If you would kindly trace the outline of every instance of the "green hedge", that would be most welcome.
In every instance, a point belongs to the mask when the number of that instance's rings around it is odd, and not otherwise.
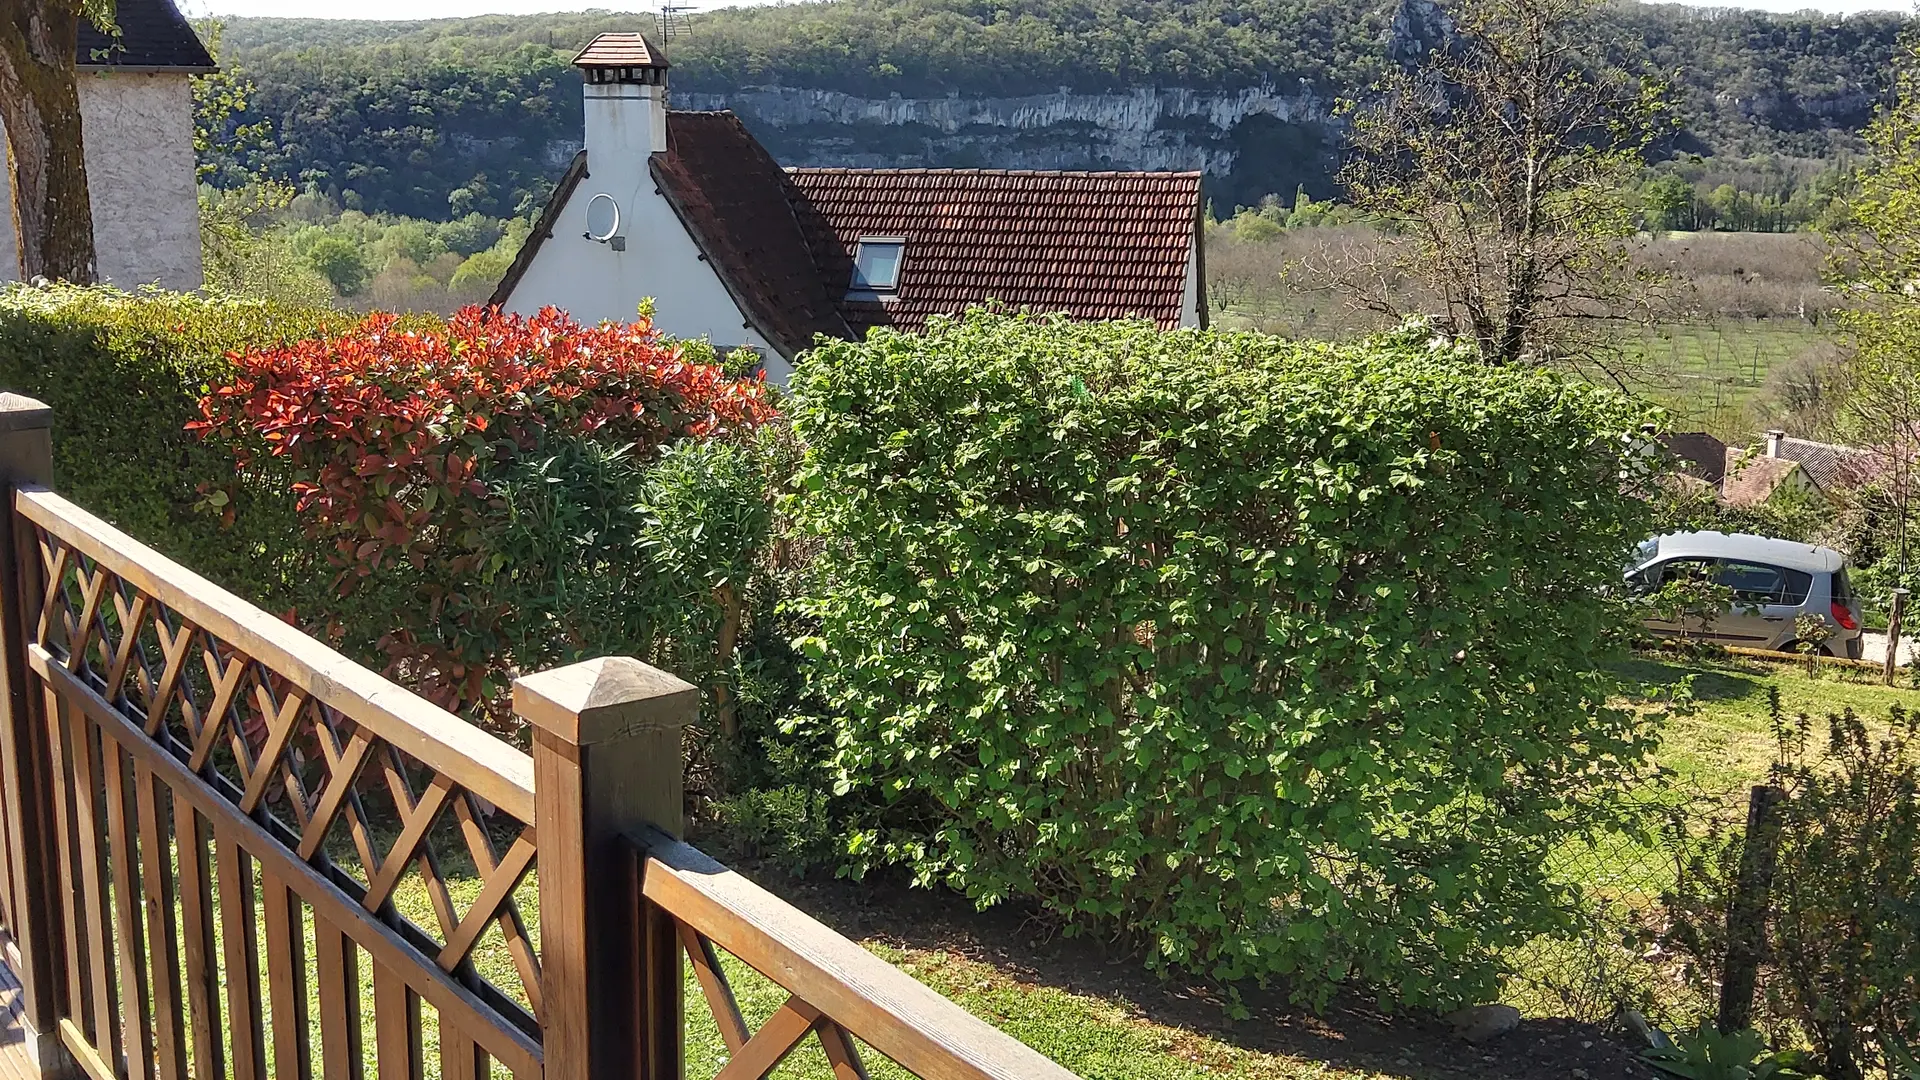
[[[791,408],[807,451],[792,512],[821,545],[815,586],[797,603],[818,625],[805,641],[839,792],[868,811],[850,843],[851,872],[894,863],[988,904],[1023,897],[1077,930],[1127,933],[1154,964],[1231,980],[1282,978],[1300,999],[1323,1003],[1338,983],[1364,982],[1398,1003],[1446,1005],[1493,991],[1501,949],[1559,924],[1568,901],[1542,870],[1548,852],[1607,810],[1645,765],[1645,721],[1610,706],[1600,663],[1624,644],[1626,617],[1607,595],[1649,512],[1621,490],[1622,449],[1646,415],[1620,396],[1532,371],[1486,369],[1431,345],[1420,330],[1352,346],[974,313],[915,337],[886,332],[817,349],[799,366]]]
[[[301,339],[352,317],[329,310],[289,308],[261,301],[145,291],[133,294],[103,289],[0,287],[0,388],[26,394],[49,404],[54,416],[55,485],[58,490],[189,568],[275,611],[297,606],[328,578],[303,537],[284,486],[237,482],[233,455],[184,431],[186,423],[199,418],[199,396],[231,370],[225,355],[245,346]]]

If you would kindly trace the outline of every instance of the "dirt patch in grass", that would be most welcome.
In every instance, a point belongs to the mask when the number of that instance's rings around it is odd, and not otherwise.
[[[776,866],[729,853],[723,837],[707,835],[697,841],[735,868],[841,933],[868,946],[943,993],[1091,1080],[1101,1077],[1220,1076],[1288,1080],[1322,1077],[1344,1080],[1552,1080],[1653,1077],[1621,1033],[1567,1020],[1533,1020],[1485,1046],[1469,1045],[1433,1016],[1390,1016],[1356,999],[1339,1001],[1321,1015],[1289,1005],[1280,993],[1242,990],[1251,1018],[1230,1021],[1224,991],[1204,984],[1158,979],[1143,969],[1138,956],[1105,942],[1049,934],[1043,923],[1008,905],[983,913],[949,891],[908,888],[903,879],[871,877],[861,884],[822,878],[795,879]],[[1091,1042],[1112,1045],[1117,1037],[1131,1048],[1125,1061],[1078,1047]]]

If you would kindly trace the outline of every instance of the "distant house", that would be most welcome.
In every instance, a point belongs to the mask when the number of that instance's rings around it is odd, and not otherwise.
[[[1777,430],[1768,432],[1762,451],[1739,448],[1726,449],[1721,499],[1732,506],[1757,506],[1785,493],[1797,493],[1828,503],[1841,493],[1873,479],[1882,470],[1881,458],[1873,452],[1839,445],[1789,437]]]
[[[82,18],[77,56],[82,129],[100,278],[125,287],[153,283],[178,291],[199,288],[203,279],[190,76],[216,70],[208,51],[170,0],[118,0],[115,18],[119,36],[104,35]],[[0,217],[0,282],[19,277],[10,172],[6,181],[9,211]]]
[[[1727,457],[1727,444],[1707,432],[1670,432],[1658,436],[1658,440],[1678,463],[1683,474],[1702,481],[1717,488],[1725,476]]]
[[[1199,174],[892,169],[782,169],[732,113],[669,111],[666,57],[641,34],[603,34],[575,59],[585,76],[585,143],[490,302],[512,312],[531,313],[551,304],[584,321],[633,318],[643,297],[656,299],[659,326],[670,334],[759,350],[773,378],[784,381],[791,359],[821,335],[851,339],[878,325],[918,331],[929,317],[988,301],[1088,319],[1143,317],[1168,328],[1205,325]]]
[[[120,35],[108,38],[82,18],[78,61],[81,74],[81,133],[86,151],[86,188],[94,209],[94,242],[101,280],[128,286],[151,283],[183,291],[204,285],[200,256],[200,201],[194,168],[194,94],[190,77],[213,71],[213,59],[171,0],[120,0],[113,16]],[[20,277],[12,211],[0,214],[0,282]],[[12,173],[8,173],[8,208],[12,208]]]

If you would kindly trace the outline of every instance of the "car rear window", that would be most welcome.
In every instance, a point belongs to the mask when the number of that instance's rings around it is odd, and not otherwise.
[[[1847,570],[1843,567],[1834,573],[1833,580],[1834,599],[1843,604],[1850,604],[1854,598]]]
[[[1717,583],[1733,590],[1736,600],[1748,603],[1797,605],[1805,602],[1810,591],[1813,576],[1806,572],[1735,560],[1720,560],[1715,577]]]

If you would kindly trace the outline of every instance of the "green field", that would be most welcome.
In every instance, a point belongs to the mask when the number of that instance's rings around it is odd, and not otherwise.
[[[1648,329],[1622,346],[1622,370],[1627,373],[1627,385],[1672,412],[1676,430],[1704,430],[1730,442],[1749,439],[1755,431],[1765,430],[1772,421],[1761,398],[1771,376],[1781,368],[1813,351],[1829,339],[1823,331],[1799,319],[1744,320],[1727,319],[1708,323],[1670,324]]]

